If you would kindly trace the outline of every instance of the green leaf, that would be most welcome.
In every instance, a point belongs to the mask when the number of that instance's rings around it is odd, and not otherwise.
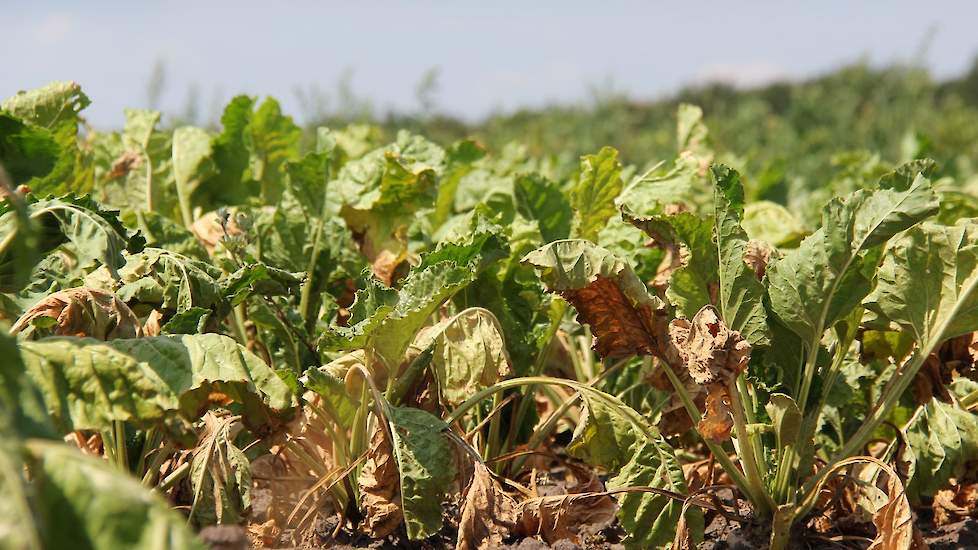
[[[232,307],[242,303],[253,295],[268,296],[287,296],[291,294],[297,294],[305,277],[305,273],[293,273],[265,265],[261,263],[253,263],[242,267],[222,280],[225,295],[230,299]]]
[[[173,174],[177,192],[181,202],[181,209],[186,205],[188,215],[190,211],[191,197],[200,185],[215,173],[215,167],[213,159],[212,138],[205,130],[193,127],[182,127],[176,129],[173,134],[172,143]],[[193,220],[189,217],[184,222],[189,222]]]
[[[392,369],[399,364],[405,351],[417,332],[437,309],[457,292],[474,280],[476,273],[473,265],[458,265],[453,262],[441,262],[410,274],[399,291],[397,303],[370,337],[369,345]]]
[[[43,178],[53,170],[60,157],[64,154],[54,134],[48,129],[26,123],[8,114],[0,112],[0,162],[15,186],[27,183],[34,178]]]
[[[569,453],[593,466],[619,473],[607,481],[608,489],[642,486],[669,490],[681,494],[688,494],[688,489],[683,471],[672,449],[653,427],[648,434],[638,431],[625,413],[630,410],[633,416],[640,416],[617,397],[595,390],[580,393],[585,405],[585,413],[568,448]],[[624,541],[627,548],[657,548],[673,540],[682,510],[682,503],[668,497],[651,493],[624,493],[616,496],[620,504],[619,518],[628,535]],[[701,541],[703,537],[703,516],[699,509],[691,507],[686,513],[687,524],[693,541]]]
[[[359,402],[350,396],[345,385],[344,378],[351,367],[356,364],[363,365],[365,357],[361,349],[334,360],[322,367],[307,369],[301,379],[303,387],[314,392],[324,399],[324,406],[335,418],[338,423],[345,428],[350,427],[359,407]]]
[[[844,200],[834,199],[824,208],[822,227],[804,240],[798,248],[790,251],[768,266],[767,277],[772,310],[788,328],[800,336],[810,350],[821,339],[824,330],[846,315],[866,297],[872,288],[881,247],[890,237],[914,225],[937,211],[938,205],[928,180],[919,175],[906,190],[884,189],[873,191],[859,190]]]
[[[442,527],[442,503],[455,481],[456,471],[453,446],[444,434],[449,428],[442,420],[422,410],[412,408],[388,407],[387,413],[393,439],[393,447],[400,477],[401,502],[408,538],[412,540],[425,539],[439,532]]]
[[[599,232],[618,211],[614,201],[622,191],[624,184],[621,177],[621,165],[618,159],[618,153],[614,148],[604,147],[597,154],[584,156],[581,160],[581,174],[578,182],[571,191],[570,204],[575,214],[572,232],[574,237],[592,241],[596,241]]]
[[[329,183],[330,193],[335,191],[342,206],[340,213],[353,233],[359,235],[361,252],[372,264],[379,258],[389,257],[397,263],[405,257],[408,249],[406,239],[407,228],[415,221],[415,213],[418,209],[431,206],[435,198],[437,177],[444,168],[445,150],[419,136],[400,131],[395,142],[348,163],[341,169],[336,180]],[[375,268],[375,273],[387,279],[390,274]]]
[[[618,518],[627,535],[622,542],[628,550],[666,547],[673,540],[682,510],[682,503],[668,497],[651,493],[629,493],[617,495],[619,506]],[[614,477],[610,478],[607,483],[609,489],[629,487],[650,487],[670,490],[683,494],[688,491],[682,468],[671,447],[661,439],[651,441],[643,438],[637,441],[629,451],[630,457]],[[686,512],[686,524],[694,545],[703,540],[704,519],[701,510],[691,506]]]
[[[223,316],[229,308],[224,296],[225,291],[218,280],[220,272],[210,264],[159,248],[148,248],[142,252],[129,256],[125,266],[119,270],[121,285],[115,293],[137,311],[139,303],[171,313],[181,313],[196,307],[213,309]]]
[[[446,261],[452,261],[459,265],[475,263],[481,268],[509,255],[510,249],[505,229],[490,217],[488,208],[478,207],[467,215],[469,223],[460,225],[457,231],[442,234],[435,249],[422,257],[420,268]]]
[[[528,220],[535,220],[538,224],[542,238],[546,242],[569,238],[570,234],[573,212],[567,199],[557,185],[540,175],[536,174],[520,175],[514,181],[514,200],[517,212]]]
[[[209,261],[209,257],[206,251],[194,235],[188,229],[169,218],[157,212],[137,210],[131,210],[122,213],[122,220],[127,226],[136,228],[145,239],[147,247],[159,248],[197,260]]]
[[[664,334],[665,325],[656,315],[657,311],[664,308],[662,301],[649,294],[643,282],[639,280],[628,264],[608,251],[586,240],[564,240],[551,243],[526,255],[521,261],[534,267],[549,291],[559,294],[577,308],[579,321],[590,325],[595,338],[595,350],[603,357],[623,357],[653,354]]]
[[[257,103],[254,98],[242,95],[234,98],[226,107],[221,120],[224,129],[212,142],[214,163],[217,173],[199,185],[200,200],[207,210],[220,206],[245,204],[250,197],[259,196],[265,204],[277,204],[285,187],[287,163],[298,160],[301,131],[290,117],[283,115],[277,101],[268,97],[255,109]],[[203,140],[201,135],[196,150],[203,154]]]
[[[365,347],[369,338],[391,312],[398,301],[399,297],[397,290],[388,288],[375,279],[368,276],[366,280],[366,287],[357,291],[354,301],[350,308],[350,317],[346,326],[331,325],[327,331],[322,335],[321,348],[330,351],[351,350]]]
[[[776,438],[777,446],[779,450],[799,444],[798,439],[801,433],[802,414],[797,405],[790,396],[780,393],[776,393],[771,395],[766,408],[768,415],[772,420]]]
[[[32,519],[4,514],[0,519],[0,532],[25,534],[33,532],[44,548],[148,548],[174,550],[204,550],[204,545],[198,541],[181,516],[170,509],[169,503],[131,477],[120,472],[105,461],[90,457],[61,443],[52,443],[33,440],[27,445],[23,455],[32,478],[27,492]],[[13,453],[0,448],[0,462],[10,464],[20,462]]]
[[[20,344],[27,370],[34,384],[40,389],[49,413],[62,433],[83,429],[107,430],[113,421],[128,421],[140,427],[164,425],[173,436],[186,443],[186,426],[171,413],[179,412],[183,420],[190,421],[199,417],[208,407],[211,393],[220,392],[242,405],[245,424],[261,434],[274,424],[273,418],[289,413],[296,402],[290,390],[263,361],[230,338],[217,333],[114,340],[105,342],[87,338],[52,338]]]
[[[978,458],[978,416],[957,406],[932,399],[922,409],[906,429],[906,440],[915,458],[913,475],[907,484],[908,497],[914,502],[919,502],[921,497],[928,497],[945,487],[951,478],[958,478],[965,474],[966,465]]]
[[[95,133],[92,137],[92,158],[99,200],[120,209],[141,211],[148,210],[166,216],[179,216],[178,195],[173,174],[172,133],[155,130],[161,116],[158,111],[131,109],[125,109],[126,123],[122,133],[113,132],[109,134]]]
[[[88,97],[81,91],[81,87],[77,83],[70,81],[57,81],[38,89],[27,91],[20,91],[15,95],[3,101],[0,108],[36,125],[48,128],[52,128],[63,123],[78,124],[79,112],[91,103]]]
[[[459,265],[451,261],[442,261],[431,265],[418,267],[409,274],[400,290],[395,291],[385,288],[377,282],[369,279],[367,288],[358,291],[355,303],[351,307],[350,327],[332,326],[323,338],[323,348],[330,350],[347,350],[367,347],[383,362],[382,368],[393,369],[399,365],[408,346],[414,339],[416,334],[438,308],[456,293],[473,281],[477,273],[475,264]]]
[[[713,237],[714,221],[689,212],[648,216],[640,216],[623,206],[621,217],[644,232],[661,246],[670,251],[675,267],[670,277],[666,295],[670,302],[675,305],[680,315],[690,319],[703,307],[714,302],[717,291],[719,261],[718,256],[719,250]]]
[[[19,255],[24,253],[23,247],[30,244],[34,253],[44,255],[62,245],[69,247],[79,267],[89,267],[97,262],[106,267],[112,275],[116,277],[116,270],[126,262],[122,254],[126,250],[136,252],[142,249],[144,242],[141,236],[126,229],[118,219],[117,212],[103,209],[91,199],[65,196],[59,199],[49,199],[26,205],[26,221],[24,210],[19,207],[8,209],[0,217],[0,280],[6,282],[0,291],[13,292],[20,290],[19,285],[24,283],[24,272],[33,254]]]
[[[714,235],[719,263],[717,274],[719,278],[718,297],[720,315],[729,328],[740,332],[741,336],[753,346],[765,345],[768,341],[766,315],[763,301],[765,294],[764,286],[744,261],[748,238],[740,223],[744,208],[744,193],[739,174],[723,165],[715,165],[710,169],[715,185]]]
[[[978,228],[978,219],[965,219],[952,226],[925,223],[908,231],[892,243],[880,269],[877,289],[867,302],[866,308],[878,314],[882,320],[892,323],[911,333],[918,344],[919,354],[928,355],[944,340],[978,330]]]
[[[5,332],[0,330],[0,354],[6,359],[0,363],[0,433],[7,435],[15,435],[26,438],[41,438],[60,439],[48,415],[41,395],[28,376],[16,339]],[[0,478],[10,474],[0,468]],[[4,452],[0,446],[0,456]]]
[[[29,215],[28,205],[18,197],[11,197],[0,203],[0,240],[0,292],[18,292],[31,282],[31,275],[43,252],[40,248],[38,231],[39,229]]]
[[[301,130],[293,121],[291,117],[283,115],[278,102],[269,96],[256,110],[249,124],[248,130],[245,134],[244,141],[250,153],[250,172],[252,178],[260,183],[262,201],[267,204],[277,203],[284,188],[285,164],[299,159],[299,142],[301,138]]]
[[[184,311],[175,314],[164,324],[159,328],[163,334],[197,334],[206,332],[206,326],[211,317],[213,311],[206,308],[196,307],[192,307]]]

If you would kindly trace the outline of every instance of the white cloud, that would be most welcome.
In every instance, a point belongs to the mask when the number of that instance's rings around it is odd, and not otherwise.
[[[76,26],[76,21],[73,15],[66,13],[52,13],[37,24],[33,31],[33,39],[36,46],[54,46],[62,43],[69,38]]]
[[[709,65],[697,71],[693,81],[697,83],[704,83],[721,82],[740,87],[751,87],[766,84],[774,81],[788,79],[793,76],[785,67],[767,62],[749,62],[745,63],[726,63]]]

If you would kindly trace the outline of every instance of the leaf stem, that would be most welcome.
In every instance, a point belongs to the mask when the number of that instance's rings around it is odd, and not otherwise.
[[[755,497],[751,486],[739,468],[732,462],[724,449],[718,444],[708,438],[703,437],[696,431],[722,468],[727,473],[742,492],[754,501]],[[668,364],[662,363],[662,367],[669,379],[694,425],[701,419],[702,415],[693,401],[682,382]]]
[[[734,380],[727,384],[727,391],[731,401],[731,409],[738,441],[740,456],[740,461],[743,466],[747,482],[754,496],[759,497],[754,503],[760,515],[768,518],[774,511],[776,507],[772,498],[766,489],[758,462],[759,457],[755,453],[753,439],[748,432],[746,416],[736,381]]]

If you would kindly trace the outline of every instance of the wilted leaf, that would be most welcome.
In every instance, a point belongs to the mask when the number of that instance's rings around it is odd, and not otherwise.
[[[368,458],[358,478],[361,496],[361,506],[365,513],[364,524],[367,533],[376,538],[382,538],[393,532],[401,523],[403,519],[398,468],[390,438],[382,426],[378,426],[372,435]]]
[[[594,244],[581,240],[565,240],[551,243],[525,256],[521,262],[534,266],[550,291],[559,294],[576,307],[581,322],[589,324],[595,337],[595,350],[603,357],[621,357],[655,354],[658,347],[664,345],[665,322],[656,313],[665,306],[661,301],[648,293],[644,284],[640,281],[626,262]]]
[[[17,320],[11,329],[11,334],[25,332],[35,339],[50,335],[90,337],[102,340],[108,340],[118,338],[135,338],[142,335],[140,322],[126,304],[111,293],[84,287],[78,287],[51,294],[26,312]]]
[[[439,419],[420,409],[387,407],[391,438],[389,443],[384,430],[378,429],[373,438],[369,457],[360,477],[362,504],[367,512],[367,530],[377,539],[393,531],[403,518],[409,539],[421,540],[437,533],[442,527],[442,502],[456,477],[455,461],[452,447],[443,432],[449,428]]]
[[[566,539],[579,543],[583,542],[584,535],[596,533],[609,526],[614,521],[617,510],[614,500],[603,493],[583,493],[534,497],[520,503],[518,514],[519,532],[525,536],[538,536],[550,544]]]
[[[518,505],[514,499],[506,494],[485,465],[477,462],[474,466],[473,478],[465,493],[459,523],[456,550],[484,550],[498,546],[515,530]]]
[[[189,475],[194,498],[190,513],[191,519],[198,525],[227,524],[236,525],[250,506],[251,474],[250,463],[244,453],[234,445],[233,440],[240,428],[235,417],[219,417],[209,412],[203,416],[204,430],[194,451]]]
[[[679,319],[672,321],[669,331],[674,345],[694,382],[706,386],[706,408],[704,416],[699,422],[698,429],[703,435],[717,441],[728,440],[733,423],[727,403],[729,396],[728,389],[733,385],[738,375],[746,369],[751,348],[748,342],[742,339],[739,333],[726,327],[715,308],[706,305],[691,320]]]
[[[434,327],[424,335],[423,341],[414,344],[422,348],[433,347],[432,364],[444,402],[450,406],[457,406],[478,391],[508,376],[510,372],[510,363],[499,322],[490,311],[480,308],[469,308]]]
[[[729,329],[721,319],[716,309],[711,306],[705,306],[691,320],[677,319],[670,324],[670,335],[693,379],[700,384],[728,384],[745,370],[750,357],[751,345],[740,336],[739,332]]]
[[[978,508],[978,485],[973,483],[963,484],[952,482],[950,488],[942,489],[935,494],[932,506],[935,525],[939,527],[958,522],[972,516]]]
[[[887,493],[888,501],[873,515],[873,522],[877,530],[877,536],[869,546],[869,550],[925,550],[927,546],[915,524],[912,512],[902,484],[896,475],[890,474],[887,478]]]
[[[138,304],[147,304],[168,314],[185,312],[195,307],[212,309],[223,315],[229,308],[224,297],[224,290],[217,280],[221,272],[208,263],[161,249],[148,248],[141,253],[129,256],[124,267],[119,270],[121,284],[116,292],[119,297],[138,310]]]

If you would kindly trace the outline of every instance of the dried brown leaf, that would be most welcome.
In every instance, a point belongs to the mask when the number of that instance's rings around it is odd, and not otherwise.
[[[235,215],[229,215],[226,221],[221,215],[213,211],[204,214],[195,221],[191,226],[191,231],[197,238],[205,248],[209,255],[213,253],[215,248],[225,236],[236,236],[242,234],[242,229],[237,223]]]
[[[718,384],[709,384],[705,403],[705,410],[702,419],[698,422],[697,429],[703,436],[719,442],[729,439],[733,425],[733,421],[728,404],[729,397],[725,386]]]
[[[159,310],[153,309],[142,326],[143,335],[148,337],[159,336],[161,333],[163,315]]]
[[[247,525],[247,534],[252,546],[258,548],[274,548],[279,546],[280,535],[282,531],[274,519],[270,519],[263,523],[251,523]]]
[[[940,526],[958,522],[969,517],[975,517],[978,512],[978,484],[975,483],[960,485],[952,481],[951,487],[939,490],[935,495],[932,505],[935,525]]]
[[[371,262],[371,269],[375,276],[387,286],[391,286],[395,278],[395,274],[398,268],[406,257],[406,254],[397,254],[389,250],[380,250],[376,255]]]
[[[672,322],[669,328],[670,335],[679,355],[693,380],[701,384],[728,384],[745,370],[750,357],[750,344],[741,338],[740,333],[729,329],[720,318],[718,311],[712,306],[706,305],[691,320],[677,319]]]
[[[615,499],[605,493],[605,486],[592,469],[570,462],[564,462],[568,476],[564,481],[574,478],[573,484],[568,486],[565,494],[552,494],[530,498],[520,503],[517,514],[518,524],[517,533],[523,536],[538,536],[550,544],[563,539],[568,539],[581,544],[586,536],[603,530],[614,522],[619,508]]]
[[[694,426],[680,396],[674,389],[664,369],[671,368],[684,387],[696,406],[701,410],[705,407],[705,402],[707,393],[706,387],[695,382],[691,377],[688,370],[680,364],[677,369],[664,364],[653,370],[646,380],[652,386],[670,393],[670,398],[662,407],[658,426],[661,432],[666,435],[678,435],[684,433]]]
[[[903,485],[895,475],[888,475],[887,484],[887,502],[874,513],[873,522],[877,529],[877,535],[867,550],[924,550],[928,548],[915,524],[912,512]]]
[[[518,514],[519,533],[525,536],[539,536],[546,542],[551,544],[559,540],[568,539],[576,543],[581,543],[586,535],[596,533],[612,524],[615,519],[618,508],[613,499],[604,493],[590,493],[583,493],[537,497],[529,499],[521,503]]]
[[[358,479],[361,491],[361,507],[365,513],[363,524],[365,531],[374,538],[383,538],[393,532],[403,521],[403,513],[401,505],[400,482],[398,469],[390,439],[383,427],[378,425],[372,437],[369,454]]]
[[[143,161],[143,154],[137,150],[125,150],[118,158],[113,161],[110,171],[107,177],[110,180],[126,176],[131,171],[139,168]]]
[[[764,276],[773,251],[771,245],[765,241],[753,240],[748,241],[743,260],[748,267],[754,272],[758,280],[762,280]]]
[[[126,303],[116,297],[113,293],[86,287],[76,287],[51,294],[44,298],[27,311],[16,321],[11,329],[12,335],[27,330],[35,336],[46,335],[91,337],[104,340],[119,338],[134,338],[142,335],[142,330],[137,318]],[[50,327],[46,326],[38,331],[37,327],[44,318],[53,320]]]
[[[465,494],[458,529],[457,550],[482,550],[499,545],[515,530],[518,505],[514,499],[506,494],[485,465],[481,463],[476,463],[472,480]]]
[[[633,306],[614,280],[599,275],[590,285],[579,289],[562,291],[561,295],[577,308],[579,321],[590,325],[595,336],[594,350],[603,357],[626,357],[634,355],[651,355],[656,348],[655,327],[656,311],[646,305]]]

